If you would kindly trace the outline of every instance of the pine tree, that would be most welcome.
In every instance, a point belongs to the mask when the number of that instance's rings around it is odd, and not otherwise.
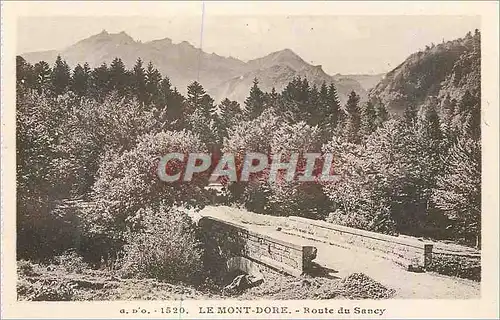
[[[375,127],[377,128],[381,126],[382,126],[383,123],[389,119],[389,114],[384,104],[379,100],[378,100],[375,105],[376,116]]]
[[[349,96],[346,105],[347,118],[347,122],[344,129],[344,135],[348,142],[357,143],[360,141],[360,136],[361,118],[359,106],[359,102],[360,98],[353,90]]]
[[[227,98],[221,102],[219,106],[220,112],[220,118],[224,119],[224,122],[227,123],[227,127],[229,127],[235,125],[244,118],[243,117],[243,116],[241,108],[238,102],[230,100]]]
[[[162,80],[162,76],[160,72],[153,66],[152,62],[149,62],[146,71],[146,91],[148,96],[147,99],[146,104],[149,105],[151,104],[156,105],[158,104],[160,97],[160,84]]]
[[[187,97],[186,101],[188,105],[188,112],[190,113],[198,109],[202,106],[203,97],[206,93],[204,89],[201,85],[201,84],[196,81],[192,82],[187,88]]]
[[[332,82],[328,88],[328,110],[325,115],[326,123],[330,124],[332,130],[337,128],[340,119],[342,115],[337,89]]]
[[[110,90],[110,84],[109,73],[108,68],[106,63],[103,63],[102,65],[94,69],[91,73],[91,81],[92,85],[91,86],[92,96],[96,97],[99,100],[103,100]]]
[[[230,99],[226,98],[219,104],[218,109],[220,110],[219,114],[217,118],[217,124],[219,128],[218,130],[220,133],[222,138],[227,137],[227,133],[228,129],[236,125],[243,120],[243,114],[240,106],[238,102],[229,100]]]
[[[253,86],[251,87],[249,96],[246,98],[245,103],[246,109],[245,107],[245,112],[247,119],[254,119],[258,117],[262,113],[265,108],[265,95],[263,91],[259,88],[258,83],[259,83],[257,78],[254,78],[253,82]]]
[[[275,87],[272,87],[271,91],[266,97],[266,104],[270,106],[271,107],[276,108],[278,102],[279,96],[279,95],[276,91]]]
[[[311,125],[318,125],[321,130],[327,130],[324,125],[327,125],[327,119],[329,107],[328,94],[328,88],[325,82],[323,82],[319,90],[318,95],[318,100],[313,113],[311,120]]]
[[[170,80],[168,77],[164,77],[160,82],[159,89],[159,93],[156,105],[158,109],[163,110],[168,107],[169,108],[168,112],[171,112],[169,102],[172,92]]]
[[[138,58],[133,68],[132,73],[132,78],[131,82],[134,94],[138,99],[141,103],[146,103],[147,99],[146,84],[146,74],[141,58]]]
[[[458,141],[453,146],[449,151],[445,161],[447,165],[445,169],[445,174],[440,174],[437,178],[436,186],[433,192],[432,199],[438,209],[442,209],[453,222],[455,234],[463,236],[470,243],[475,243],[478,247],[480,243],[481,227],[481,147],[480,142],[474,140],[466,137],[459,137]]]
[[[420,135],[431,144],[435,144],[439,143],[442,137],[442,134],[440,126],[440,120],[434,104],[430,103],[425,105],[421,107],[420,113],[417,124],[418,124],[417,128]]]
[[[298,76],[292,79],[287,85],[284,89],[281,94],[281,98],[275,111],[282,116],[280,117],[287,119],[290,123],[300,122],[300,107],[301,101],[302,79]]]
[[[298,92],[298,99],[296,100],[298,108],[297,121],[302,121],[309,122],[312,115],[312,110],[313,106],[311,105],[311,101],[312,89],[309,85],[307,78],[304,78],[300,84]]]
[[[28,88],[30,89],[35,87],[36,81],[36,77],[34,67],[30,64],[23,58],[20,56],[16,56],[16,84],[18,88]]]
[[[304,121],[310,125],[315,126],[319,124],[321,119],[321,106],[320,93],[316,85],[314,85],[310,88],[309,93],[308,100],[306,105],[306,109],[304,111],[303,118],[300,120]]]
[[[83,67],[79,64],[73,69],[73,75],[71,81],[70,88],[72,92],[79,96],[85,96],[88,92],[89,88],[90,76],[90,71],[87,65]]]
[[[129,75],[122,60],[119,58],[114,58],[110,66],[109,73],[110,86],[112,90],[116,90],[120,95],[124,95],[127,91],[129,84]]]
[[[221,134],[218,129],[219,128],[215,111],[214,100],[207,94],[202,86],[196,80],[188,86],[188,92],[186,101],[187,109],[184,113],[187,119],[189,129],[203,137],[208,149],[212,153],[217,153],[221,146]]]
[[[64,93],[68,90],[70,83],[71,77],[70,73],[70,69],[66,61],[62,60],[61,56],[58,55],[54,66],[51,75],[51,82],[53,91],[56,95],[60,95]]]
[[[362,129],[362,133],[365,135],[369,135],[376,130],[376,111],[374,106],[372,102],[368,101],[364,106],[362,114],[362,121],[361,125]]]
[[[417,117],[418,110],[416,106],[412,104],[411,104],[407,106],[403,113],[403,123],[407,126],[412,126],[415,124]]]
[[[457,135],[465,135],[479,141],[481,134],[481,113],[480,115],[481,107],[480,94],[481,93],[477,92],[473,95],[468,89],[462,97],[455,110],[455,115],[453,121],[453,125]]]
[[[167,98],[167,118],[170,122],[174,124],[174,129],[180,129],[184,127],[187,120],[187,115],[184,109],[185,102],[185,98],[178,92],[177,88],[174,87],[170,94]]]
[[[52,71],[48,63],[44,61],[40,61],[34,65],[34,72],[36,80],[35,81],[35,88],[36,88],[38,92],[40,92],[48,88],[50,84],[51,76]]]
[[[446,98],[441,101],[441,110],[443,121],[446,125],[449,125],[455,113],[455,108],[456,106],[452,101],[450,94],[449,93],[444,97]]]

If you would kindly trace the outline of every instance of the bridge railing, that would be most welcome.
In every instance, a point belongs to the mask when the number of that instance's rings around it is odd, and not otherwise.
[[[472,248],[469,248],[404,237],[394,236],[347,227],[318,220],[314,220],[300,217],[291,216],[287,218],[289,227],[301,232],[325,239],[333,244],[341,246],[348,245],[352,245],[373,250],[382,253],[385,258],[388,258],[408,269],[416,268],[421,269],[426,269],[430,267],[435,258],[441,258],[443,255],[448,256],[466,256],[472,259],[480,259],[480,253]]]
[[[311,268],[312,261],[316,256],[316,248],[311,246],[305,246],[284,237],[273,236],[273,234],[254,230],[244,225],[237,223],[224,220],[214,217],[205,216],[201,218],[198,224],[204,232],[205,236],[216,242],[226,260],[232,257],[242,256],[272,268],[277,269],[288,274],[298,276],[307,271]]]

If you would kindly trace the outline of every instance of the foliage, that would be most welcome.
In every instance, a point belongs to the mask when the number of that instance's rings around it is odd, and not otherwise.
[[[376,172],[370,165],[369,148],[346,142],[339,138],[335,138],[323,147],[323,151],[331,153],[335,155],[334,163],[336,172],[340,175],[340,181],[325,183],[324,188],[325,192],[333,203],[335,209],[329,216],[327,221],[357,228],[386,233],[394,233],[396,225],[390,211],[391,205],[389,194],[391,188],[382,172]],[[376,151],[372,156],[377,155]]]
[[[393,70],[388,73],[370,93],[371,97],[379,97],[389,110],[402,111],[411,105],[420,106],[430,96],[439,96],[445,92],[452,93],[452,98],[459,99],[464,88],[476,87],[480,82],[480,32],[478,31],[473,35],[439,44],[425,51],[420,51],[409,56],[406,60]]]
[[[346,104],[347,120],[344,126],[344,130],[343,134],[345,138],[346,138],[348,142],[358,143],[360,140],[361,118],[361,113],[360,109],[359,104],[360,97],[353,91],[352,91],[348,98],[348,100]]]
[[[128,243],[125,247],[125,254],[123,272],[128,275],[150,277],[166,280],[196,283],[202,282],[200,276],[203,269],[201,244],[197,238],[196,231],[189,217],[183,212],[173,209],[169,205],[159,204],[159,205],[142,209],[132,218],[133,226],[127,235]]]
[[[439,175],[436,186],[433,193],[433,200],[437,207],[446,213],[451,221],[457,236],[464,236],[467,242],[476,242],[475,237],[480,237],[481,230],[481,148],[479,143],[471,139],[463,138],[457,141],[450,149],[444,160],[448,163],[444,175]]]
[[[78,254],[74,249],[71,249],[66,251],[62,254],[56,258],[58,263],[66,272],[73,273],[82,273],[84,270],[89,268],[88,263],[84,262],[83,257]]]
[[[476,259],[465,256],[460,256],[441,254],[433,254],[433,260],[431,264],[426,270],[437,272],[437,273],[452,276],[469,279],[477,281],[481,281],[481,267],[479,259]]]
[[[31,276],[35,274],[33,264],[28,260],[21,260],[17,261],[17,272],[19,276]]]
[[[204,187],[209,181],[200,175],[195,175],[192,181],[188,183],[181,182],[167,183],[160,180],[157,175],[157,166],[160,158],[169,153],[177,152],[183,154],[187,154],[191,152],[205,152],[205,147],[197,135],[187,131],[173,132],[166,131],[155,134],[146,134],[140,137],[136,147],[123,152],[113,151],[107,153],[98,171],[97,178],[93,188],[94,198],[97,203],[97,210],[105,220],[109,220],[108,225],[112,230],[124,230],[127,218],[135,215],[138,210],[147,206],[163,201],[169,205],[179,204],[194,205],[200,205],[204,200]]]
[[[229,196],[226,202],[240,202],[253,211],[276,215],[299,215],[384,233],[402,233],[439,238],[450,237],[468,244],[478,244],[481,230],[481,143],[480,32],[461,39],[430,47],[424,52],[417,53],[388,74],[372,92],[368,101],[362,101],[354,91],[345,106],[340,106],[335,84],[310,85],[306,78],[296,77],[280,91],[262,92],[256,78],[243,107],[227,98],[217,105],[199,82],[191,82],[184,97],[152,63],[145,65],[139,58],[130,71],[119,57],[92,69],[88,64],[74,66],[72,72],[61,56],[52,64],[42,61],[32,65],[20,57],[16,57],[17,229],[18,258],[42,260],[61,255],[70,269],[78,271],[78,264],[120,263],[123,245],[130,241],[129,256],[143,254],[138,248],[151,245],[156,238],[167,243],[176,240],[149,234],[143,230],[157,230],[151,219],[166,219],[158,210],[178,216],[171,208],[177,205],[202,206],[208,203],[207,176],[199,173],[191,183],[163,183],[156,177],[156,167],[161,156],[171,152],[209,152],[218,156],[220,151],[234,153],[240,171],[244,155],[249,152],[280,155],[287,162],[291,152],[328,152],[334,155],[334,170],[341,180],[322,184],[280,179],[276,182],[269,182],[269,168],[252,176],[249,182],[230,183],[226,185]],[[142,274],[158,274],[169,268],[144,264],[130,269]],[[139,231],[136,220],[146,212],[151,218],[146,226]],[[68,205],[68,199],[80,201],[93,204],[78,208]],[[21,262],[21,273],[29,273],[29,267]],[[181,259],[173,248],[171,259]],[[174,218],[175,223],[185,224],[181,218]],[[299,170],[303,169],[304,161],[299,160]]]
[[[266,106],[265,99],[265,95],[263,91],[259,88],[258,84],[258,80],[256,77],[253,81],[253,85],[250,89],[249,95],[245,101],[245,114],[247,119],[251,120],[256,118],[261,115]]]
[[[25,279],[21,279],[17,284],[17,292],[19,300],[36,301],[71,301],[74,294],[74,290],[69,283],[64,281],[48,280],[40,280],[32,283]]]

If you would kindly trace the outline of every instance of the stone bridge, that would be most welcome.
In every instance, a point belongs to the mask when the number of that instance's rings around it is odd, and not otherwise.
[[[429,241],[406,236],[391,236],[299,217],[276,217],[257,214],[241,209],[222,206],[209,206],[197,213],[201,216],[199,223],[208,243],[219,250],[221,256],[226,262],[235,257],[240,257],[281,271],[296,276],[309,272],[311,268],[324,267],[337,271],[339,277],[343,271],[347,274],[359,269],[369,274],[374,274],[378,270],[383,270],[382,263],[392,268],[399,266],[402,270],[423,272],[427,270],[434,260],[449,257],[456,259],[476,260],[480,265],[480,251],[461,246]]]
[[[230,261],[233,257],[243,257],[255,262],[259,263],[286,273],[291,275],[298,276],[310,270],[312,265],[312,261],[316,258],[317,250],[315,246],[304,245],[294,237],[277,232],[267,231],[257,231],[243,224],[224,220],[216,217],[206,216],[200,219],[198,223],[202,230],[208,242],[214,243],[218,248],[221,255],[226,261]]]

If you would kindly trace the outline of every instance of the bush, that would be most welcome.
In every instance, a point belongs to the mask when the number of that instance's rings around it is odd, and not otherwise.
[[[169,183],[161,181],[156,174],[159,159],[168,153],[177,152],[185,154],[192,152],[204,152],[206,148],[198,136],[186,131],[180,132],[163,132],[156,134],[147,134],[141,137],[136,147],[128,151],[122,152],[111,152],[107,154],[99,169],[97,179],[93,187],[97,206],[94,215],[100,219],[104,228],[115,229],[108,231],[116,233],[123,231],[126,226],[126,220],[137,213],[137,211],[150,205],[158,204],[160,200],[167,202],[171,206],[175,204],[197,205],[205,201],[206,192],[204,188],[208,183],[207,179],[202,179],[199,175],[195,175],[189,184],[178,181]]]
[[[223,152],[236,154],[236,162],[241,164],[245,154],[251,152],[267,153],[270,161],[272,155],[281,155],[281,161],[287,162],[292,154],[299,154],[296,170],[297,173],[305,169],[305,161],[304,154],[308,153],[319,152],[321,148],[321,132],[317,126],[311,126],[303,122],[288,124],[270,111],[266,111],[261,115],[253,120],[240,123],[229,130],[229,138],[225,140]],[[254,212],[281,216],[296,215],[317,219],[324,219],[331,205],[330,201],[323,191],[322,186],[314,182],[304,182],[298,181],[297,176],[291,181],[284,180],[284,173],[280,172],[274,181],[269,181],[270,165],[261,172],[252,174],[249,182],[241,182],[231,183],[228,188],[231,199],[244,204],[246,208]]]
[[[84,270],[89,268],[88,264],[84,261],[83,257],[82,257],[73,250],[68,250],[61,255],[57,257],[58,262],[61,267],[63,267],[66,272],[75,273],[82,273],[83,271]]]
[[[474,280],[479,282],[481,279],[481,269],[480,260],[464,256],[456,256],[441,254],[433,254],[433,260],[431,264],[427,269],[429,271],[434,271],[441,274]]]
[[[393,186],[388,181],[386,177],[388,170],[382,168],[373,174],[373,163],[380,162],[371,159],[364,146],[360,146],[345,142],[335,136],[331,141],[323,146],[323,151],[334,154],[334,171],[342,176],[339,181],[323,183],[323,190],[330,200],[335,204],[334,209],[325,220],[329,222],[359,229],[389,234],[396,234],[396,225],[392,216],[391,205],[392,197],[391,192]]]
[[[150,277],[165,280],[183,281],[197,284],[201,282],[201,273],[203,269],[201,244],[197,237],[195,228],[187,214],[162,204],[156,207],[149,207],[141,211],[131,219],[134,230],[128,234],[128,243],[125,247],[124,265],[122,270],[125,275],[144,277]]]
[[[22,260],[21,260],[17,262],[17,271],[18,275],[23,276],[31,276],[36,274],[34,271],[33,265],[32,265],[30,261]]]
[[[23,279],[18,282],[17,287],[18,300],[39,301],[69,301],[73,298],[74,291],[70,284],[66,282],[45,280],[41,280],[33,283]]]

